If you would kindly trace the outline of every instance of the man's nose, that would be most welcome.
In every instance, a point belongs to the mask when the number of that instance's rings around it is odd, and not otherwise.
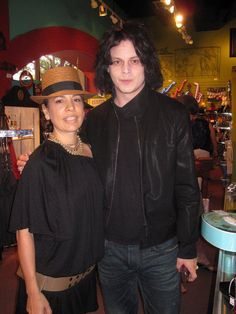
[[[124,62],[122,66],[122,72],[125,73],[129,73],[130,71],[130,64],[128,62]]]

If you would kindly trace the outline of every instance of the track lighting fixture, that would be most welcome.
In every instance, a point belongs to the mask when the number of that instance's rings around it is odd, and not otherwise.
[[[117,24],[118,22],[118,17],[117,19],[116,14],[115,16],[113,12],[110,17],[111,20],[113,24]]]
[[[183,22],[184,20],[184,19],[183,15],[176,11],[175,1],[173,0],[159,0],[162,4],[166,10],[167,10],[172,14],[174,15],[175,23],[179,33],[181,34],[184,41],[188,44],[193,44],[193,41],[190,35],[188,34]],[[153,1],[154,3],[157,1]]]
[[[102,16],[107,16],[109,11],[110,18],[113,24],[119,24],[122,28],[123,22],[121,18],[120,18],[114,10],[115,9],[111,9],[103,0],[91,0],[90,3],[91,8],[94,9],[98,8],[98,12],[99,16],[104,17]]]
[[[181,14],[177,14],[176,16],[175,14],[175,20],[176,26],[177,28],[181,28],[183,25],[183,16]]]
[[[173,14],[175,10],[175,9],[174,5],[171,5],[168,10],[169,10],[170,13]]]
[[[170,5],[172,1],[170,0],[161,0],[161,1],[164,5],[169,6]]]
[[[98,6],[98,4],[96,0],[91,0],[91,8],[96,9]]]
[[[182,35],[182,39],[187,43],[185,44],[189,44],[192,45],[193,43],[193,41],[191,37],[187,32],[185,26],[181,26],[183,27],[178,28],[178,32]]]
[[[106,16],[107,14],[107,10],[105,6],[103,5],[105,4],[101,4],[99,7],[99,16]]]

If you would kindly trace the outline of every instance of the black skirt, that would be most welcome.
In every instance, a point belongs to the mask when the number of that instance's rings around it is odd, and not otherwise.
[[[76,285],[64,291],[57,292],[41,291],[46,297],[51,307],[53,314],[83,314],[89,312],[96,311],[98,308],[97,298],[96,283],[96,272],[94,271]],[[23,279],[19,279],[19,285],[17,305],[15,314],[27,314],[26,309],[27,296],[26,292],[25,283]]]

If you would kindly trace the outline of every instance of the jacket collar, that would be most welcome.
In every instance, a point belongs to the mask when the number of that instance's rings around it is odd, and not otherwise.
[[[119,107],[116,105],[115,104],[113,98],[112,99],[112,104],[115,110],[120,114],[126,118],[132,117],[136,116],[137,118],[141,118],[143,115],[149,102],[148,99],[149,90],[148,88],[144,86],[144,88],[140,91],[141,92],[137,95],[124,106],[123,107]]]

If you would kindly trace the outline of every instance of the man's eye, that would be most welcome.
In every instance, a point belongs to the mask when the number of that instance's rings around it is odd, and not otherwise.
[[[131,62],[131,64],[139,64],[140,62],[140,60],[138,59],[132,59]]]
[[[113,63],[111,64],[115,65],[119,65],[121,63],[120,60],[115,60],[111,62]]]

